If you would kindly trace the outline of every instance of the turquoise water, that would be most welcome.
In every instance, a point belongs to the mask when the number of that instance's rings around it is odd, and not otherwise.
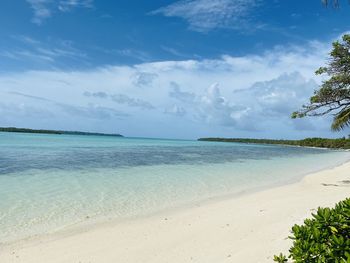
[[[190,204],[210,199],[252,191],[264,187],[296,181],[308,173],[343,163],[350,158],[350,152],[305,148],[261,145],[169,140],[143,139],[94,136],[53,135],[5,133],[0,133],[0,243],[10,242],[36,235],[57,231],[76,224],[105,221],[111,219],[126,219],[150,214],[161,210]]]

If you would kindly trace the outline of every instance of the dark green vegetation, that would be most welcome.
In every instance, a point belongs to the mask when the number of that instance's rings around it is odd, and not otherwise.
[[[350,149],[350,139],[348,139],[344,138],[335,139],[319,138],[308,138],[301,140],[284,140],[262,139],[236,138],[200,138],[199,141],[206,141],[223,142],[244,143],[267,144],[289,145],[292,146],[315,147],[325,148],[340,149]]]
[[[327,6],[331,4],[335,7],[339,7],[339,0],[321,0],[324,5]]]
[[[320,116],[332,113],[334,116],[331,128],[336,131],[340,130],[350,125],[350,34],[346,34],[342,37],[342,41],[337,41],[333,43],[333,47],[326,67],[320,67],[316,72],[317,75],[327,75],[328,79],[324,81],[319,89],[315,91],[308,104],[303,106],[301,110],[293,113],[291,118],[301,118],[307,116]]]
[[[6,127],[0,127],[0,132],[9,132],[26,133],[30,133],[49,134],[57,134],[76,135],[88,135],[107,136],[114,136],[121,137],[123,136],[119,134],[115,134],[95,133],[89,132],[73,131],[69,131],[53,130],[33,129],[24,128]]]
[[[292,228],[292,236],[289,238],[293,240],[293,244],[289,251],[289,258],[295,263],[321,263],[325,262],[344,263],[350,263],[350,199],[339,202],[334,208],[318,208],[317,214],[312,214],[312,218],[305,220],[303,225],[294,225]],[[282,254],[274,257],[274,261],[279,262],[288,262],[287,257]]]

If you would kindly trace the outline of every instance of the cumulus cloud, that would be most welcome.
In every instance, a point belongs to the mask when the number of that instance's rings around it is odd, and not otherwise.
[[[264,112],[264,114],[272,117],[276,115],[287,115],[289,114],[301,105],[306,102],[313,92],[319,86],[314,79],[307,79],[299,72],[295,71],[290,73],[284,73],[273,79],[266,81],[260,81],[255,83],[246,89],[239,89],[233,91],[235,98],[238,98],[243,103],[249,104],[253,99],[255,107],[261,108]]]
[[[293,72],[289,73],[284,73],[273,79],[266,81],[254,83],[250,88],[243,90],[238,90],[234,91],[234,100],[241,103],[249,108],[249,112],[247,112],[245,118],[249,119],[252,123],[257,123],[260,129],[266,129],[267,120],[278,122],[287,126],[293,123],[293,127],[299,130],[313,130],[314,126],[310,121],[310,119],[298,120],[291,120],[290,116],[292,112],[301,107],[313,93],[313,90],[317,88],[317,83],[312,79],[307,79],[298,72]]]
[[[113,94],[115,95],[111,95],[112,100],[117,103],[122,104],[127,104],[128,106],[141,108],[142,109],[151,110],[155,108],[152,104],[146,101],[139,99],[132,98],[124,94]]]
[[[194,93],[186,92],[181,90],[179,85],[175,82],[173,80],[170,84],[171,89],[169,93],[169,96],[178,100],[185,103],[193,103],[195,98],[195,94]]]
[[[154,73],[144,72],[137,72],[132,76],[132,80],[134,84],[135,85],[139,87],[146,87],[152,84],[154,80],[158,77],[158,75]]]
[[[305,79],[299,72],[293,72],[289,74],[285,73],[276,78],[269,81],[255,83],[250,89],[251,97],[255,98],[260,106],[264,109],[264,113],[270,115],[274,115],[289,114],[301,105],[306,102],[318,85],[315,81],[311,79],[309,80]]]
[[[298,130],[313,130],[315,127],[308,119],[291,121],[290,118],[291,113],[305,103],[312,94],[313,90],[317,88],[317,84],[314,80],[305,78],[298,72],[293,72],[289,73],[283,73],[275,78],[267,81],[260,81],[256,82],[244,89],[237,89],[232,91],[232,95],[222,96],[218,82],[206,88],[205,93],[197,94],[182,91],[178,84],[171,82],[169,96],[186,105],[188,114],[193,116],[196,121],[203,121],[209,124],[220,125],[229,127],[233,127],[237,129],[254,131],[266,129],[269,124],[268,121],[274,120],[281,123],[294,124],[290,126]]]
[[[259,55],[249,55],[237,57],[225,56],[216,59],[175,61],[167,61],[139,64],[131,66],[108,66],[86,71],[31,71],[13,74],[0,74],[0,96],[6,103],[6,119],[26,123],[30,120],[33,125],[59,119],[61,125],[76,125],[76,129],[92,128],[87,124],[98,121],[95,127],[105,132],[115,131],[115,124],[119,127],[121,133],[133,136],[174,136],[179,127],[187,127],[189,139],[200,136],[261,137],[277,138],[282,137],[331,136],[328,118],[313,118],[301,120],[290,120],[290,114],[306,102],[321,80],[314,76],[314,70],[323,64],[328,52],[328,44],[312,42],[302,47],[278,47]],[[55,118],[38,119],[21,117],[15,113],[21,105],[25,105],[29,112],[35,112],[34,108],[45,109],[54,114]],[[135,77],[141,72],[153,77],[142,79],[140,83],[148,86],[142,89],[135,81]],[[14,109],[11,114],[9,107]]]
[[[194,121],[203,122],[209,125],[214,125],[232,127],[243,130],[256,130],[255,123],[251,123],[247,118],[251,110],[248,105],[241,104],[241,101],[235,102],[232,99],[231,101],[222,95],[218,83],[214,83],[206,89],[204,93],[195,95],[196,94],[181,91],[178,85],[174,86],[176,92],[170,91],[169,96],[176,99],[186,105],[187,109],[186,113],[187,113],[193,117]],[[177,105],[171,109],[176,112],[183,108]],[[183,116],[185,114],[176,114],[179,116]]]
[[[150,13],[153,14],[161,14],[168,17],[179,17],[187,21],[190,29],[195,31],[204,32],[217,28],[228,28],[241,29],[248,21],[253,10],[258,6],[260,1],[256,0],[181,0],[166,6],[160,8]]]
[[[245,111],[246,107],[234,104],[229,102],[226,98],[222,96],[220,92],[218,83],[214,83],[207,89],[206,93],[198,98],[197,105],[197,109],[199,112],[198,116],[202,119],[209,123],[222,125],[227,126],[237,126],[237,120],[240,116],[240,113]]]
[[[180,117],[184,116],[186,114],[186,110],[182,107],[175,104],[172,107],[165,109],[164,113]]]

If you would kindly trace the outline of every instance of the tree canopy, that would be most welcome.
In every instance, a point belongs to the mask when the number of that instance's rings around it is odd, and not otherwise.
[[[340,1],[338,0],[321,0],[322,3],[326,6],[333,5],[333,7],[339,7]],[[349,0],[348,2],[350,2]]]
[[[326,0],[321,0],[323,4],[327,6],[331,3],[335,6],[337,7],[339,5],[339,1],[337,0],[330,0],[332,1]]]
[[[333,44],[333,48],[330,54],[329,61],[325,67],[320,67],[316,72],[317,75],[327,75],[329,78],[322,82],[320,89],[316,90],[310,100],[309,104],[303,106],[301,110],[293,113],[292,118],[299,118],[307,116],[317,116],[329,114],[333,114],[334,118],[331,126],[332,130],[340,130],[350,125],[350,34],[345,34],[340,41],[335,41]]]

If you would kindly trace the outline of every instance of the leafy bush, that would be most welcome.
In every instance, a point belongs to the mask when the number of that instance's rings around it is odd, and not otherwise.
[[[321,263],[325,262],[344,263],[350,263],[350,198],[340,202],[333,208],[318,208],[317,214],[312,214],[312,218],[305,220],[303,225],[294,225],[292,228],[292,236],[290,237],[293,241],[293,245],[289,251],[290,253],[289,258],[296,263]],[[282,254],[278,256],[274,256],[274,262],[287,262],[287,258]]]
[[[279,253],[281,254],[277,256],[276,254],[274,257],[274,261],[280,263],[284,263],[288,261],[287,257],[281,253]]]

